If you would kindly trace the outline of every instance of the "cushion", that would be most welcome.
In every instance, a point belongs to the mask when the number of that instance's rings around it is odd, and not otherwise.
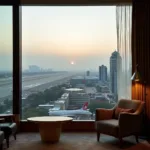
[[[134,110],[132,109],[126,109],[118,107],[115,109],[115,118],[118,119],[121,112],[132,113],[134,113]]]
[[[96,121],[95,126],[97,131],[99,131],[101,133],[107,134],[115,136],[117,136],[119,131],[119,125],[118,120],[114,119],[109,119],[111,120],[106,120]]]
[[[113,110],[101,109],[100,111],[99,120],[105,120],[112,119],[113,114]]]

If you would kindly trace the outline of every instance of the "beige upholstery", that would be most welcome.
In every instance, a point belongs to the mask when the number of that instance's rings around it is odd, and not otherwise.
[[[95,125],[97,133],[97,138],[98,142],[99,140],[100,133],[107,134],[115,137],[120,139],[120,143],[122,140],[122,138],[128,136],[133,135],[137,136],[136,137],[137,142],[138,140],[137,138],[141,128],[142,118],[142,114],[141,116],[144,107],[144,103],[138,100],[133,100],[121,99],[113,109],[96,109],[96,118]],[[115,119],[115,111],[116,107],[118,107],[126,109],[133,109],[134,111],[134,113],[126,113],[124,112],[120,113],[119,118],[120,119]],[[111,118],[109,119],[108,119],[107,112],[108,112],[108,115],[113,114]],[[103,116],[103,117],[101,116],[102,114]],[[101,119],[102,117],[103,119]]]

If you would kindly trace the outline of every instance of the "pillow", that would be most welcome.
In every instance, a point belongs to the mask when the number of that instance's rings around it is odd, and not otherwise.
[[[105,120],[112,119],[113,115],[113,110],[101,109],[99,117],[99,120]]]
[[[118,119],[119,117],[119,115],[121,112],[134,113],[134,110],[132,109],[126,109],[117,107],[115,110],[115,118]]]

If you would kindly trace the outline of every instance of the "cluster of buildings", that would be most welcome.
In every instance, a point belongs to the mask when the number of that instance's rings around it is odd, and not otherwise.
[[[110,59],[110,68],[109,81],[109,85],[111,93],[112,93],[116,96],[118,95],[117,91],[119,90],[117,90],[118,86],[118,78],[120,74],[122,71],[122,59],[119,53],[120,52],[114,51],[111,56]],[[107,67],[103,65],[101,66],[99,66],[99,80],[103,82],[103,83],[108,81],[108,74]]]
[[[28,69],[24,71],[26,72],[33,73],[46,72],[51,72],[53,70],[49,68],[50,69],[44,69],[36,65],[29,65]]]
[[[71,78],[70,82],[71,88],[65,90],[64,94],[57,100],[54,103],[55,109],[63,110],[68,109],[75,109],[82,108],[82,105],[86,102],[88,102],[88,104],[96,102],[102,102],[115,103],[115,102],[117,99],[117,85],[118,87],[117,79],[118,75],[121,71],[121,65],[122,62],[120,54],[116,51],[114,51],[111,56],[110,59],[110,72],[108,76],[108,71],[106,66],[103,65],[99,66],[99,72],[97,76],[90,75],[90,71],[87,71],[85,76],[78,76]]]

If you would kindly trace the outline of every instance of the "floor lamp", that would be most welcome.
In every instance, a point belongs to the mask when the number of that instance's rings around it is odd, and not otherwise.
[[[136,67],[135,71],[132,76],[131,79],[131,80],[135,82],[140,82],[143,86],[143,90],[144,88],[143,93],[143,95],[144,99],[143,97],[144,104],[143,119],[143,125],[144,123],[142,130],[142,134],[145,134],[139,137],[141,138],[144,139],[147,139],[147,134],[146,136],[147,132],[147,128],[148,130],[147,125],[147,120],[146,105],[146,94],[147,96],[146,91],[146,81],[144,81],[141,77],[140,73],[138,69],[138,65],[136,65]]]

